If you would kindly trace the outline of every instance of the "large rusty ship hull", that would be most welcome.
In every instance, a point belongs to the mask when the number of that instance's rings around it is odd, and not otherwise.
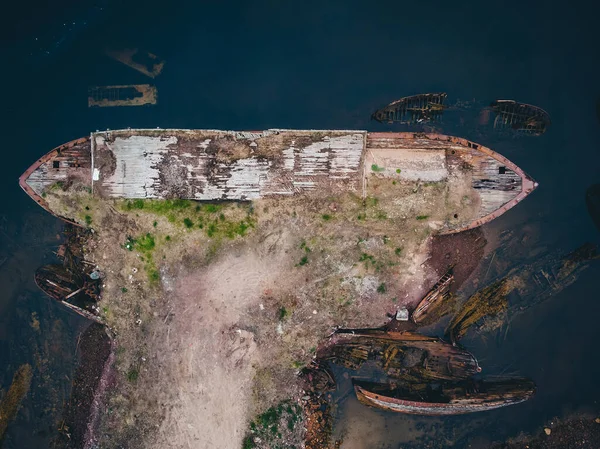
[[[509,380],[485,381],[467,381],[446,385],[434,393],[423,388],[421,392],[407,392],[408,389],[391,388],[387,385],[367,382],[354,381],[354,387],[358,400],[363,404],[385,410],[399,413],[434,416],[439,415],[457,415],[491,410],[520,403],[529,399],[535,394],[535,385],[529,379],[507,379]]]
[[[240,201],[277,196],[332,194],[350,191],[365,197],[375,180],[389,179],[399,183],[443,183],[456,210],[449,210],[446,218],[435,225],[440,233],[453,233],[477,227],[494,219],[519,203],[537,187],[537,183],[512,162],[488,148],[462,138],[436,134],[410,133],[375,133],[351,130],[271,130],[256,132],[201,130],[156,130],[123,130],[91,133],[90,137],[74,140],[56,148],[35,162],[20,178],[20,185],[41,207],[67,221],[76,222],[72,217],[65,217],[53,210],[44,198],[47,191],[59,185],[64,189],[72,185],[88,190],[96,197],[115,199],[156,199],[177,198],[201,201],[235,200]],[[461,203],[461,199],[467,198],[467,205]]]

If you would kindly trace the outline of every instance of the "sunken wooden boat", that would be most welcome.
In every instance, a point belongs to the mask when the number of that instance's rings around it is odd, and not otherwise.
[[[433,381],[466,379],[481,371],[477,361],[471,353],[461,348],[434,337],[430,337],[410,332],[395,332],[373,329],[364,331],[356,330],[336,333],[332,338],[327,349],[319,357],[351,370],[359,370],[366,362],[370,362],[385,373],[388,377],[405,381],[412,382],[427,380]]]
[[[95,197],[110,199],[168,199],[177,198],[204,201],[234,200],[243,201],[275,196],[310,195],[334,195],[351,191],[363,197],[380,194],[382,187],[396,200],[396,189],[413,192],[413,188],[424,183],[435,184],[441,189],[440,218],[428,222],[439,234],[453,233],[477,227],[494,219],[519,203],[537,187],[537,183],[515,164],[486,147],[461,138],[437,134],[407,133],[372,133],[364,131],[316,130],[270,130],[258,132],[244,132],[201,130],[138,130],[101,131],[59,146],[35,162],[20,178],[20,185],[36,202],[50,212],[68,221],[85,226],[84,217],[66,216],[44,197],[54,189],[88,191]]]
[[[162,71],[164,67],[165,61],[160,59],[157,55],[149,52],[140,50],[136,48],[126,48],[121,50],[109,49],[105,50],[107,55],[112,58],[151,78],[157,77]]]
[[[448,300],[450,296],[450,288],[454,280],[454,276],[451,269],[440,278],[440,279],[428,292],[422,299],[411,315],[412,320],[417,324],[425,323],[431,316],[435,315],[436,309],[440,308],[444,302]]]
[[[49,264],[41,267],[36,270],[34,278],[37,286],[49,296],[68,308],[74,311],[83,317],[99,321],[99,319],[94,312],[95,299],[99,293],[98,281],[88,280],[86,274],[77,274],[63,265],[53,264]]]
[[[447,93],[426,93],[402,98],[391,103],[372,114],[372,119],[382,123],[398,123],[405,124],[432,123],[440,120],[445,108],[444,102],[447,97]]]
[[[490,410],[520,403],[529,399],[535,394],[535,385],[531,380],[522,378],[487,380],[476,380],[470,379],[457,382],[447,382],[435,384],[419,384],[398,386],[354,380],[353,383],[358,400],[363,404],[385,410],[407,414],[426,415],[456,415]]]
[[[544,133],[551,124],[550,116],[546,111],[536,106],[517,102],[513,100],[495,100],[490,106],[493,112],[496,114],[493,125],[496,130],[509,130],[530,135],[540,135]]]
[[[153,105],[157,103],[157,91],[156,87],[148,84],[141,84],[139,85],[96,86],[88,88],[88,107],[111,107],[134,106]]]

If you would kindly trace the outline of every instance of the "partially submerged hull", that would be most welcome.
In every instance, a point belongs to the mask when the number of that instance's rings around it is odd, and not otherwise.
[[[126,85],[104,86],[96,86],[88,89],[88,107],[110,107],[133,106],[153,105],[157,103],[157,91],[156,87],[148,84],[142,84],[140,85]]]
[[[333,335],[328,352],[319,356],[335,364],[354,370],[360,369],[363,364],[370,361],[379,367],[388,377],[412,382],[421,379],[433,381],[465,379],[481,371],[476,359],[471,353],[457,346],[452,345],[434,337],[429,337],[410,332],[394,332],[374,329]]]
[[[91,281],[87,280],[84,274],[78,275],[61,265],[44,265],[36,270],[34,279],[38,287],[49,296],[70,309],[82,316],[96,321],[100,321],[98,317],[93,313],[93,306],[99,290],[98,282]]]
[[[457,415],[490,410],[520,403],[529,399],[535,394],[535,386],[533,382],[527,379],[506,379],[504,380],[485,381],[471,380],[445,384],[433,387],[424,384],[401,387],[367,382],[354,381],[354,387],[358,400],[363,404],[385,410],[407,414],[426,415]]]
[[[423,298],[412,313],[411,317],[414,322],[419,324],[427,320],[430,314],[435,313],[435,309],[439,308],[450,296],[450,288],[454,280],[454,276],[451,270],[447,271]]]
[[[445,108],[444,103],[447,97],[447,93],[430,93],[426,94],[421,94],[402,98],[391,103],[372,114],[372,119],[382,123],[392,123],[396,122],[404,124],[428,123],[439,121]]]
[[[102,198],[143,199],[179,198],[203,201],[235,200],[240,201],[277,196],[332,194],[351,191],[366,197],[375,181],[388,179],[401,183],[440,183],[444,185],[455,209],[449,211],[444,221],[436,224],[440,233],[453,233],[477,227],[492,220],[516,205],[537,187],[536,183],[516,165],[488,148],[461,138],[436,134],[404,133],[370,133],[363,131],[270,130],[259,132],[240,132],[201,130],[158,130],[124,130],[92,133],[89,138],[78,139],[58,147],[38,160],[20,177],[20,185],[39,205],[58,216],[44,199],[44,193],[60,184],[64,188],[74,184]],[[73,222],[73,217],[60,217]]]
[[[546,111],[536,106],[517,102],[513,100],[496,100],[490,106],[492,110],[496,114],[493,125],[495,129],[504,130],[510,130],[525,134],[534,135],[540,135],[544,133],[551,124],[550,116]]]

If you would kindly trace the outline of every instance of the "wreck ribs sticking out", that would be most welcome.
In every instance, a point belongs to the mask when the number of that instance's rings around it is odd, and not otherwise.
[[[517,102],[513,100],[495,100],[490,106],[496,115],[493,125],[495,129],[502,130],[510,130],[521,133],[535,136],[543,134],[551,124],[550,116],[546,111],[536,106]]]
[[[360,402],[366,405],[389,411],[409,414],[426,415],[456,415],[484,411],[521,403],[531,398],[535,392],[535,385],[531,380],[520,378],[499,380],[469,380],[457,382],[449,382],[438,384],[418,384],[397,386],[353,380],[355,391]]]
[[[451,269],[450,271],[449,269],[424,297],[413,312],[411,317],[414,322],[418,324],[426,320],[430,313],[434,313],[436,309],[440,307],[450,296],[450,287],[454,280],[454,276]]]
[[[335,194],[351,191],[364,196],[371,194],[375,184],[387,180],[404,184],[436,183],[444,192],[449,208],[455,206],[456,210],[448,210],[445,218],[431,224],[441,233],[453,233],[479,226],[492,220],[517,204],[536,188],[537,184],[512,162],[489,149],[465,139],[437,134],[393,133],[369,133],[365,131],[315,130],[270,130],[259,132],[238,132],[203,130],[157,130],[124,130],[92,133],[89,138],[78,139],[58,147],[38,160],[20,177],[20,185],[38,204],[59,217],[60,212],[51,208],[45,196],[57,188],[87,190],[97,197],[119,199],[156,199],[177,198],[203,201],[236,200],[240,201],[276,196],[309,195],[322,193]],[[83,223],[72,217],[60,216],[68,221]]]
[[[371,332],[356,330],[351,333],[347,332],[338,333],[333,336],[328,349],[325,354],[318,355],[334,363],[353,370],[358,370],[365,362],[370,361],[390,378],[414,381],[418,379],[434,380],[456,380],[465,379],[481,371],[476,359],[471,353],[458,347],[447,343],[439,339],[410,332],[390,332],[375,330]]]
[[[397,100],[378,110],[372,114],[372,119],[382,123],[392,123],[396,122],[404,124],[410,124],[439,121],[445,108],[444,103],[447,97],[447,93],[429,93],[405,97]]]

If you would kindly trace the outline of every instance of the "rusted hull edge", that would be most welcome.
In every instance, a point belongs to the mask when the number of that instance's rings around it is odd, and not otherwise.
[[[362,388],[356,385],[355,390],[358,400],[365,405],[370,406],[389,411],[407,414],[424,415],[428,416],[445,415],[457,415],[491,410],[524,402],[530,398],[530,396],[526,396],[514,399],[506,400],[507,399],[487,402],[473,402],[469,404],[435,403],[420,402],[396,399],[377,395]]]
[[[38,169],[43,164],[55,158],[60,150],[72,147],[90,140],[90,137],[82,137],[84,138],[75,139],[59,146],[55,148],[40,158],[25,171],[19,178],[19,185],[36,203],[49,213],[54,216],[67,222],[79,227],[85,227],[78,223],[61,216],[59,216],[50,209],[48,203],[29,186],[26,181],[34,171]]]

